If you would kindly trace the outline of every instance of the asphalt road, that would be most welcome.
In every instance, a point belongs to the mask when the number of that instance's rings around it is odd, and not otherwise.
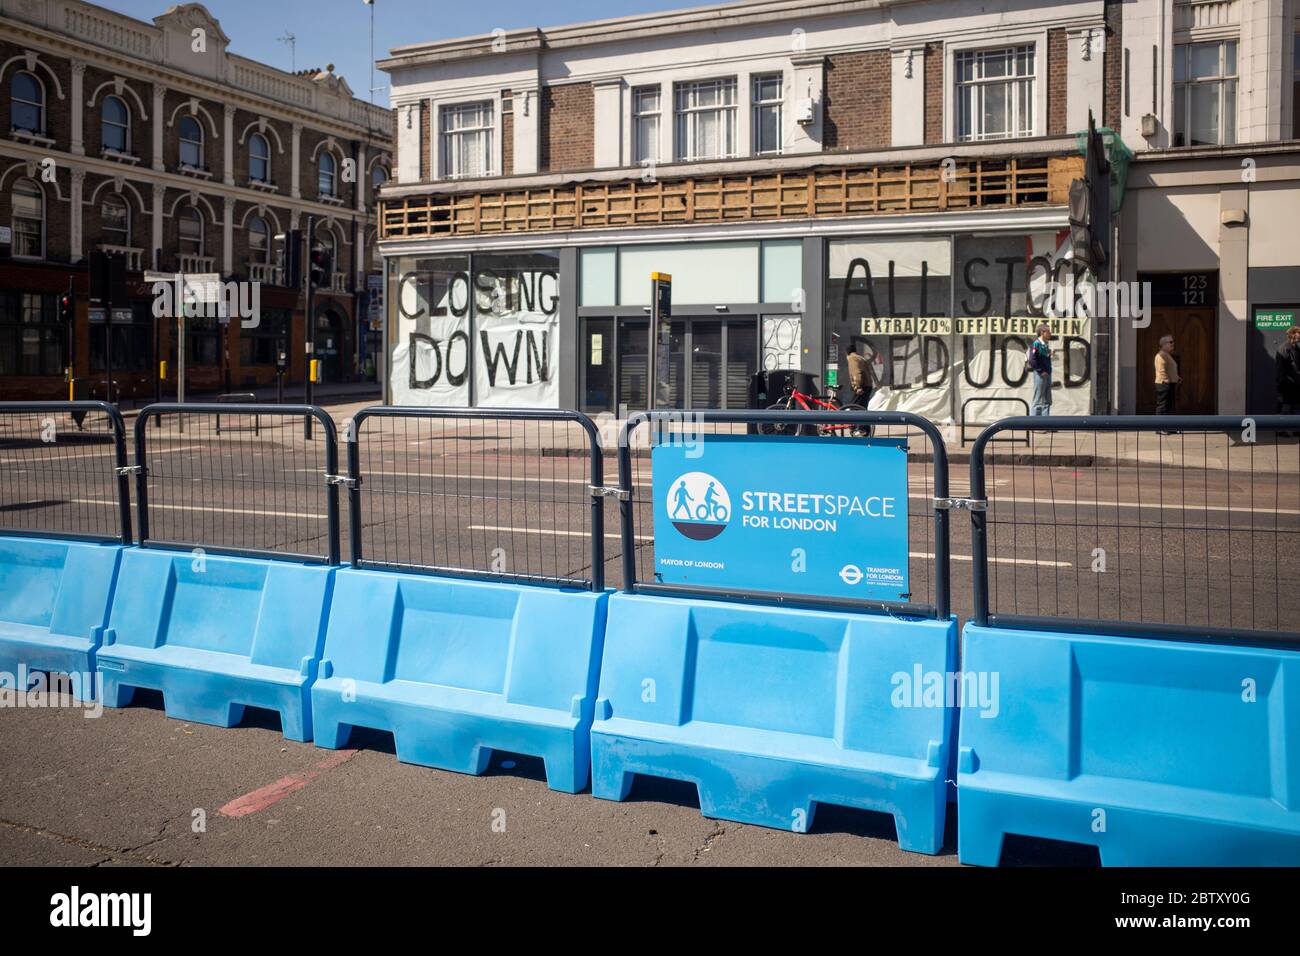
[[[282,740],[276,718],[252,712],[242,727],[225,730],[165,719],[157,694],[139,694],[133,706],[88,720],[75,708],[0,708],[0,863],[153,864],[842,864],[941,865],[954,863],[955,829],[935,859],[901,852],[885,816],[823,806],[810,833],[800,835],[702,818],[692,787],[640,778],[629,801],[621,804],[550,792],[536,759],[496,753],[486,777],[475,778],[398,763],[387,735],[361,732],[339,753]],[[1077,459],[1050,464],[1003,460],[989,472],[991,581],[994,610],[1270,628],[1300,619],[1300,482],[1292,472],[1188,466],[1171,453],[1169,463],[1126,466]],[[591,576],[589,463],[574,426],[401,422],[367,424],[356,442],[362,468],[360,542],[365,559],[385,564],[459,567],[576,580]],[[324,556],[327,552],[326,460],[320,434],[306,442],[296,421],[224,419],[220,436],[211,420],[188,416],[184,433],[173,420],[147,433],[151,540]],[[110,447],[58,421],[54,442],[40,442],[38,422],[0,434],[0,465],[6,477],[0,525],[112,533],[116,517]],[[909,468],[912,602],[933,602],[933,467],[919,441]],[[952,610],[964,619],[972,612],[971,524],[966,512],[951,513]],[[605,579],[611,587],[623,581],[618,504],[603,500]],[[1012,845],[1004,862],[1088,862],[1094,857],[1075,848]],[[651,576],[655,532],[644,500],[635,506],[639,577]],[[342,558],[349,558],[351,532],[347,489],[339,490]],[[954,466],[951,495],[969,494],[966,468]],[[636,488],[649,488],[649,460],[634,457]],[[617,482],[613,456],[603,460],[605,485]],[[1297,454],[1284,442],[1273,456]]]

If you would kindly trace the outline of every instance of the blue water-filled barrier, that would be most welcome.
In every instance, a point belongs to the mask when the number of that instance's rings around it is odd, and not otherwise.
[[[153,549],[125,549],[108,629],[98,659],[106,706],[121,707],[129,704],[136,688],[161,690],[168,717],[225,727],[239,723],[247,706],[277,711],[285,738],[302,741],[312,739],[309,687],[316,677],[329,607],[334,568],[283,561]]]
[[[36,537],[0,536],[0,672],[5,673],[4,684],[26,691],[36,673],[68,674],[73,695],[84,700],[93,700],[96,657],[109,616],[122,549],[121,545]]]
[[[611,597],[596,719],[592,733],[594,796],[615,800],[626,799],[636,774],[694,782],[704,816],[804,832],[811,828],[817,806],[824,803],[891,814],[902,848],[934,855],[942,847],[947,800],[946,773],[956,711],[942,693],[926,695],[925,689],[956,670],[956,622],[618,593]]]
[[[958,762],[959,857],[965,863],[997,866],[1006,834],[1095,845],[1105,866],[1223,866],[1300,864],[1300,649],[970,626],[963,633],[963,663],[967,670],[999,674],[1001,697],[998,714],[990,719],[962,710]]]
[[[340,569],[337,575],[321,674],[311,693],[317,745],[330,748],[343,747],[355,726],[392,732],[398,760],[462,773],[483,774],[495,750],[542,757],[550,788],[574,793],[586,787],[590,763],[590,734],[605,626],[606,593],[382,571]]]

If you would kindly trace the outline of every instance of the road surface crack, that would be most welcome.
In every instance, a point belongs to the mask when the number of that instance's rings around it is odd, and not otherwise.
[[[7,827],[21,833],[28,833],[66,845],[88,850],[104,857],[89,865],[94,868],[121,856],[129,856],[160,841],[164,835],[169,821],[164,821],[157,836],[137,846],[129,847],[117,847],[100,843],[49,829],[0,818],[0,826]],[[160,865],[173,865],[171,861],[155,859],[145,854],[143,860]]]

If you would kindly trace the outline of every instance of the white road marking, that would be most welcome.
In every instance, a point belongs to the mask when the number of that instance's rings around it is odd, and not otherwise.
[[[162,504],[150,501],[148,505],[149,509],[192,511],[280,517],[307,518],[324,521],[328,518],[322,514],[256,509],[244,509],[229,507],[212,507],[196,505],[182,505]],[[117,505],[117,500],[86,499],[69,499],[73,504]]]
[[[564,530],[532,528],[521,528],[506,526],[482,525],[467,525],[468,530],[475,531],[490,531],[523,534],[534,534],[573,537],[588,537],[588,532]],[[636,535],[636,541],[653,541],[653,536]],[[620,539],[621,535],[617,533],[606,533],[603,537],[613,539]]]

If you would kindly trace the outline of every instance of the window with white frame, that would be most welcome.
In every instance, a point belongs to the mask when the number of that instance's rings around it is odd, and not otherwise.
[[[270,154],[269,143],[266,137],[259,133],[254,133],[249,140],[249,160],[250,180],[265,184],[270,182]]]
[[[105,197],[100,206],[102,236],[105,243],[125,247],[130,246],[130,233],[129,208],[124,196],[108,193]]]
[[[337,164],[334,156],[324,149],[319,156],[318,165],[318,194],[323,197],[336,197]]]
[[[1237,40],[1218,40],[1174,45],[1174,130],[1174,146],[1231,145],[1236,142],[1237,84]]]
[[[45,222],[45,207],[43,191],[37,183],[30,179],[20,179],[15,182],[12,192],[12,255],[16,257],[42,258],[44,254]]]
[[[441,112],[442,173],[444,178],[462,178],[492,175],[494,118],[492,102],[477,103],[443,107]]]
[[[633,146],[635,162],[638,164],[660,162],[661,111],[661,88],[656,85],[634,89],[632,93],[633,119]]]
[[[11,82],[11,129],[43,134],[45,129],[45,105],[44,88],[34,74],[23,71],[15,73]]]
[[[1036,58],[1034,44],[1003,48],[959,51],[955,55],[954,133],[957,141],[975,141],[1034,136],[1036,106]]]
[[[783,79],[780,73],[753,77],[752,84],[754,154],[759,155],[779,155],[783,150]]]
[[[202,215],[199,209],[193,206],[187,206],[178,211],[178,231],[179,249],[182,254],[199,256],[203,255],[204,241],[204,223]]]
[[[199,169],[203,169],[203,132],[198,120],[192,116],[186,116],[181,119],[179,127],[179,157],[181,165]]]
[[[736,112],[736,82],[734,78],[677,83],[675,88],[676,136],[676,159],[684,161],[728,158],[735,156],[737,119]]]
[[[128,153],[130,149],[130,116],[128,108],[122,99],[112,94],[104,98],[101,108],[101,135],[103,147],[121,153]]]

